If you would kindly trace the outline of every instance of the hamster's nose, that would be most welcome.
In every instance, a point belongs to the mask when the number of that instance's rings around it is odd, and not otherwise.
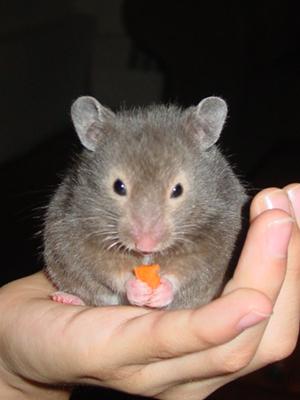
[[[155,215],[150,217],[146,215],[147,216],[136,216],[132,217],[131,221],[130,228],[131,239],[134,244],[136,250],[140,252],[149,253],[157,251],[161,246],[165,236],[166,236],[166,227],[162,219],[158,218]]]
[[[157,246],[159,242],[158,238],[156,238],[152,236],[149,234],[140,234],[142,235],[138,235],[135,239],[135,246],[137,250],[142,252],[149,253],[153,252]]]

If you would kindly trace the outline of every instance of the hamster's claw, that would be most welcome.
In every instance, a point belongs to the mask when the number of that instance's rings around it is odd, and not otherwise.
[[[65,292],[59,291],[58,291],[51,294],[50,297],[52,300],[63,304],[76,305],[85,305],[85,304],[79,297]]]

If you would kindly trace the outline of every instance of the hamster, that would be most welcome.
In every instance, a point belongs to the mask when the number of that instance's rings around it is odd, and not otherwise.
[[[156,308],[194,308],[209,302],[220,293],[242,221],[242,209],[247,199],[245,190],[216,145],[227,115],[227,106],[224,100],[218,97],[206,97],[198,105],[183,109],[173,105],[155,105],[115,113],[102,105],[94,97],[84,96],[77,99],[72,105],[71,114],[75,129],[84,148],[76,161],[69,170],[53,197],[46,212],[44,234],[44,255],[47,275],[58,290],[52,298],[63,303],[84,304],[98,306],[128,304]],[[160,265],[161,282],[157,289],[151,289],[147,284],[136,279],[133,274],[133,268],[145,262],[151,262]]]

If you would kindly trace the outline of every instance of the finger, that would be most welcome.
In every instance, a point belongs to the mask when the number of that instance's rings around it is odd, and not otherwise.
[[[286,276],[274,307],[274,312],[272,316],[269,320],[265,330],[262,323],[245,332],[228,345],[224,345],[201,354],[201,361],[199,354],[198,365],[207,365],[211,367],[211,379],[207,367],[205,373],[209,379],[204,379],[202,367],[200,380],[200,372],[193,382],[182,383],[168,388],[160,394],[159,398],[166,400],[177,398],[187,398],[191,400],[198,400],[200,392],[204,398],[227,383],[276,361],[286,357],[294,350],[299,332],[300,302],[300,244],[299,231],[294,223],[293,231],[289,248],[289,256]],[[292,202],[294,210],[299,210],[299,202],[295,205],[294,198]],[[256,346],[257,350],[253,358],[251,360],[251,350],[254,354]],[[299,219],[299,212],[295,211],[295,216]],[[252,351],[249,345],[250,342],[252,346]],[[216,367],[215,372],[212,366]],[[228,363],[229,360],[233,361]]]
[[[272,308],[269,300],[262,294],[252,290],[236,290],[226,296],[216,300],[205,306],[195,310],[156,311],[127,322],[117,331],[118,339],[114,337],[117,347],[113,348],[117,353],[119,347],[125,349],[125,343],[129,349],[129,354],[124,355],[129,363],[146,363],[180,356],[197,351],[200,351],[225,342],[236,336],[250,325],[257,323],[270,315]],[[128,347],[130,343],[132,348]]]
[[[266,363],[287,357],[293,351],[296,344],[299,332],[300,304],[300,235],[299,226],[296,222],[294,226],[292,237],[289,245],[287,271],[286,276],[274,309],[274,315],[269,323],[262,342],[262,349],[263,355],[259,354],[260,357],[264,358]],[[300,221],[300,184],[292,184],[283,189],[288,194],[292,211],[296,221]],[[276,344],[277,351],[275,355],[273,350]]]
[[[274,208],[288,209],[293,216],[296,222],[293,227],[293,231],[288,250],[288,259],[286,276],[275,306],[274,315],[268,325],[261,348],[263,349],[258,356],[264,358],[266,363],[277,360],[275,358],[281,359],[289,355],[294,348],[297,340],[299,328],[300,304],[300,235],[299,231],[300,213],[300,186],[297,182],[289,185],[282,189],[268,189],[262,192],[258,196],[258,200],[253,208],[253,218],[259,212],[264,212],[263,207]],[[272,351],[276,343],[277,352]],[[263,350],[264,355],[260,355]]]
[[[219,345],[230,340],[246,329],[266,319],[270,316],[272,309],[270,301],[261,293],[247,289],[241,289],[230,293],[197,310],[188,310],[157,312],[153,312],[136,319],[127,322],[111,339],[115,344],[112,348],[112,355],[114,359],[114,364],[108,360],[110,370],[115,370],[123,366],[134,366],[127,369],[131,371],[132,378],[128,378],[128,372],[126,376],[126,382],[114,382],[114,386],[122,385],[118,387],[130,391],[130,386],[137,386],[136,378],[138,374],[140,385],[139,390],[148,395],[152,395],[176,383],[198,377],[200,371],[202,377],[211,374],[211,369],[218,370],[218,366],[208,360],[209,355],[205,356],[202,363],[201,355],[202,351]],[[90,377],[97,372],[89,373]],[[219,366],[223,371],[222,364]]]
[[[268,188],[263,190],[256,195],[251,203],[250,210],[250,221],[252,221],[259,215],[263,212],[267,210],[275,209],[279,209],[284,211],[292,215],[292,207],[291,207],[288,199],[287,194],[284,190],[278,188],[272,187],[274,188]]]
[[[0,330],[1,361],[3,358],[9,370],[26,379],[45,384],[53,384],[61,382],[72,383],[87,370],[90,363],[98,362],[98,367],[101,368],[101,361],[106,353],[106,347],[112,333],[127,320],[135,318],[150,311],[136,307],[109,307],[103,308],[71,306],[56,303],[48,298],[53,289],[43,273],[39,273],[10,283],[0,290],[0,313],[1,317]],[[5,311],[9,308],[9,313]]]
[[[300,236],[298,224],[294,223],[291,237],[288,248],[288,257],[285,278],[275,303],[273,315],[269,320],[255,356],[249,365],[239,372],[229,377],[229,380],[235,379],[239,376],[249,373],[268,364],[284,358],[291,354],[295,347],[299,333],[300,305]],[[270,209],[274,208],[288,210],[294,217],[295,221],[299,221],[300,205],[300,184],[287,185],[283,190],[277,189],[267,189],[260,193],[256,199],[258,200],[252,209],[252,218],[257,218],[257,216],[264,212],[264,206]],[[289,196],[290,203],[287,204]],[[267,195],[267,199],[263,198]]]
[[[227,284],[224,291],[226,293],[240,287],[246,287],[258,290],[267,295],[274,303],[278,294],[285,275],[287,258],[288,246],[292,231],[293,220],[286,212],[277,209],[265,211],[253,220],[250,226],[244,246],[235,272],[232,279]]]
[[[292,305],[283,302],[285,291],[281,290],[276,305],[276,310],[268,324],[265,335],[263,323],[248,330],[228,344],[207,351],[201,354],[201,366],[215,364],[219,360],[219,366],[223,366],[224,370],[219,377],[204,379],[201,370],[201,381],[184,383],[171,387],[161,394],[160,398],[164,399],[181,398],[197,399],[200,391],[205,397],[228,382],[265,365],[271,361],[268,356],[277,352],[284,337],[288,337],[287,332],[280,332],[280,327],[284,326],[286,330],[296,325],[296,330],[298,334],[299,318],[299,301],[295,301],[294,319],[293,323],[287,320],[277,324],[275,331],[272,326],[276,323],[277,310],[282,307],[281,313],[286,316]],[[250,216],[252,221],[268,209],[280,209],[293,214],[285,193],[279,189],[271,188],[258,194],[252,203]],[[283,275],[285,262],[283,257],[283,265],[279,262],[279,269],[277,260],[271,255],[269,266],[264,263],[263,273],[260,278],[272,271],[272,266],[275,267],[275,279],[272,285],[267,287],[267,293],[273,294],[272,299],[276,301],[276,291],[278,292]],[[250,274],[256,272],[250,262],[247,267],[252,267],[248,274],[244,275],[247,265],[247,254],[251,255],[251,251],[246,250],[236,272],[239,284],[254,285],[261,290],[266,290],[263,286],[256,284],[260,282]],[[299,262],[294,260],[300,260],[300,246],[295,239],[295,225],[290,245],[289,252],[298,252],[288,264],[288,276],[290,268],[297,271],[296,274],[299,278]],[[266,216],[286,218],[286,214],[280,214],[270,211],[258,219],[264,223],[268,221]],[[297,292],[296,298],[299,299],[299,279],[291,279]],[[295,192],[291,196],[295,202],[299,195],[299,186],[293,186],[297,191],[297,197]],[[279,353],[290,351],[290,340],[285,348],[279,349]],[[266,348],[266,339],[270,344],[262,356],[262,348]],[[299,203],[293,206],[294,210],[299,210]],[[251,228],[260,228],[259,224],[255,223]],[[230,291],[237,282],[231,282]],[[258,351],[251,361],[251,355],[255,353],[257,347]],[[252,232],[248,233],[247,241],[251,238]],[[205,364],[205,355],[209,356]],[[271,341],[276,332],[276,339]],[[287,285],[285,280],[283,288]],[[259,250],[264,251],[264,246]],[[291,186],[285,189],[291,190]],[[285,251],[287,251],[287,245],[285,245]],[[290,303],[291,298],[287,296]],[[256,256],[254,261],[258,261]],[[228,363],[228,359],[233,361]],[[206,369],[206,374],[210,372]],[[211,372],[213,373],[213,366]]]
[[[287,213],[278,209],[261,212],[251,223],[243,250],[236,270],[232,279],[226,286],[224,293],[227,293],[238,288],[248,287],[259,291],[266,294],[274,305],[285,277],[287,261],[287,254],[289,241],[292,231],[293,221]],[[212,349],[210,356],[212,360],[223,360],[226,369],[232,370],[227,379],[233,379],[233,372],[245,369],[255,355],[262,339],[266,325],[266,322],[253,327],[226,344],[216,349]],[[226,359],[232,360],[231,365],[226,362]]]
[[[17,351],[19,359],[25,360],[26,372],[22,370],[22,375],[42,383],[65,382],[89,382],[85,377],[89,377],[90,382],[99,383],[101,373],[108,375],[115,371],[119,371],[135,363],[146,364],[151,360],[158,360],[162,358],[170,358],[196,350],[197,351],[215,344],[219,344],[234,337],[249,325],[267,317],[271,311],[271,305],[268,299],[260,293],[250,290],[234,292],[198,310],[162,311],[151,312],[145,309],[136,307],[117,307],[93,308],[61,305],[45,299],[52,289],[48,284],[39,285],[35,281],[36,277],[32,276],[19,283],[11,284],[7,290],[14,290],[17,299],[23,299],[15,304],[6,326],[6,335]],[[20,344],[18,332],[12,328],[16,321],[18,326],[22,326],[24,339],[38,337],[34,342],[35,352],[23,354],[27,347]],[[34,354],[39,353],[38,361]],[[38,285],[41,289],[37,290]]]
[[[295,219],[297,223],[298,227],[300,227],[300,206],[299,201],[300,183],[294,183],[286,186],[282,189],[276,188],[268,188],[263,190],[256,195],[251,204],[250,211],[250,219],[252,220],[258,215],[262,212],[268,209],[280,209],[292,215]],[[288,197],[289,201],[286,201]]]
[[[288,185],[283,189],[287,194],[289,198],[292,211],[293,214],[297,223],[298,228],[300,229],[300,185],[299,183],[296,183]]]

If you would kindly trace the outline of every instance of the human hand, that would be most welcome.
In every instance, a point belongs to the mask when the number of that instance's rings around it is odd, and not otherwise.
[[[182,395],[189,399],[197,399],[197,393],[205,397],[225,384],[274,362],[284,359],[292,353],[297,343],[299,333],[300,303],[300,184],[291,184],[281,190],[277,188],[265,189],[256,196],[252,202],[250,212],[250,228],[234,275],[224,288],[223,295],[242,288],[253,288],[268,296],[273,305],[273,313],[269,319],[247,330],[233,340],[211,349],[206,352],[206,357],[199,359],[199,365],[208,365],[208,379],[179,386],[174,390],[178,398]],[[289,216],[293,216],[294,222],[290,237]],[[286,248],[288,240],[288,254]],[[269,234],[265,231],[270,229]]]
[[[289,210],[289,204],[286,194],[288,189],[300,190],[300,186],[293,185],[282,191],[267,190],[260,193],[252,203],[251,212],[252,221],[236,271],[220,298],[197,310],[158,311],[134,307],[110,307],[96,308],[62,305],[48,299],[54,288],[41,273],[10,283],[0,290],[0,393],[4,399],[68,399],[71,390],[65,385],[93,384],[162,399],[202,399],[221,386],[234,379],[290,354],[295,345],[298,333],[300,300],[299,282],[300,276],[300,238],[298,225],[290,222],[289,216],[298,211],[298,224],[300,217],[300,200],[291,194],[293,210]],[[263,202],[266,194],[269,207]],[[288,243],[289,247],[288,260],[286,258]],[[274,306],[273,316],[269,317]],[[280,209],[266,210],[271,207]]]

